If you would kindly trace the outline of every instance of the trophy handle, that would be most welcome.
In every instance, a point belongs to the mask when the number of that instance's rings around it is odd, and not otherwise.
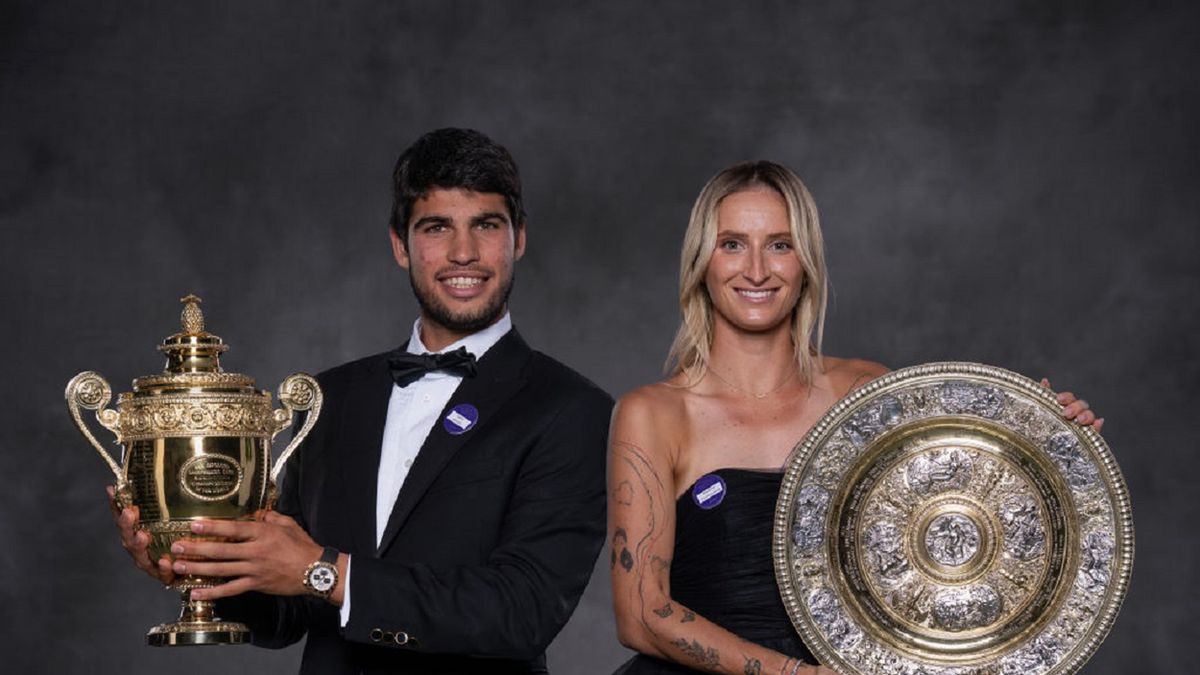
[[[293,414],[297,411],[311,411],[306,417],[304,423],[286,447],[273,467],[270,475],[272,493],[277,484],[279,474],[294,451],[307,436],[317,420],[323,403],[323,394],[317,380],[306,373],[296,373],[286,378],[281,384],[278,391],[279,399],[284,408],[273,411],[278,425],[272,434],[272,440],[285,429],[291,426]]]
[[[118,505],[123,508],[131,503],[131,496],[129,487],[121,467],[108,451],[102,446],[83,420],[81,409],[96,410],[96,418],[99,423],[114,434],[120,442],[119,424],[120,412],[105,407],[111,399],[112,389],[108,382],[98,373],[90,371],[80,373],[70,380],[66,387],[65,398],[74,423],[109,467],[116,479],[116,492]]]

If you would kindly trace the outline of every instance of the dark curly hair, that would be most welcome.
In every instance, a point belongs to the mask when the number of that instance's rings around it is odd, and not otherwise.
[[[504,198],[514,227],[524,224],[525,218],[522,201],[520,180],[517,165],[508,151],[482,133],[471,129],[444,128],[425,133],[400,155],[393,173],[393,201],[390,224],[402,240],[406,242],[408,225],[414,203],[435,188],[460,188],[476,192],[500,194]]]

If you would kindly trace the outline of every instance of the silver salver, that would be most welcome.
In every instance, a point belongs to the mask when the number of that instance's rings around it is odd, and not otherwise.
[[[850,394],[824,416],[794,450],[789,458],[776,509],[773,552],[780,592],[794,626],[822,664],[846,674],[919,675],[1061,675],[1076,672],[1090,658],[1111,628],[1128,587],[1134,554],[1132,514],[1127,489],[1110,449],[1098,433],[1065,419],[1053,395],[1037,382],[1003,369],[972,363],[934,363],[895,371]]]

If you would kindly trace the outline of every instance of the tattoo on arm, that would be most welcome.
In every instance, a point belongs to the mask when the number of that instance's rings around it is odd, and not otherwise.
[[[647,620],[649,615],[647,610],[658,611],[647,607],[646,586],[654,580],[647,575],[669,568],[669,563],[654,553],[654,545],[665,533],[661,531],[658,514],[661,507],[658,498],[665,494],[665,488],[643,450],[631,444],[618,442],[613,445],[614,461],[622,463],[633,477],[618,484],[613,494],[615,503],[620,507],[630,506],[635,499],[645,498],[645,523],[644,534],[635,542],[628,542],[625,528],[617,528],[625,538],[621,552],[617,552],[614,558],[626,571],[634,573],[638,598],[640,602],[640,622],[649,633],[657,633]],[[625,557],[629,544],[633,544],[629,557]],[[614,542],[617,536],[614,532]]]
[[[615,502],[621,505],[628,506],[632,504],[633,494],[633,488],[631,483],[627,480],[621,482],[613,492],[612,496]]]
[[[672,615],[674,611],[670,603],[669,602],[661,608],[652,610],[654,613],[661,618],[666,618]]]
[[[687,623],[695,621],[695,616],[694,612],[688,609],[684,609],[682,615],[680,623]]]
[[[694,639],[690,643],[684,638],[679,638],[672,643],[684,654],[702,666],[714,668],[718,667],[720,663],[719,652],[714,648],[707,648]]]
[[[612,545],[612,559],[611,564],[613,568],[619,563],[626,573],[630,572],[633,566],[633,558],[627,546],[627,535],[624,528],[616,528],[613,536]]]
[[[762,669],[761,661],[755,658],[749,657],[744,657],[746,661],[743,673],[746,675],[761,675],[761,667]]]

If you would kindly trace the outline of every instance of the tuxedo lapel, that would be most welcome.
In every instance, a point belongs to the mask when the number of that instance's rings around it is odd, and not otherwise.
[[[429,487],[462,446],[481,433],[486,433],[488,423],[503,403],[518,391],[524,383],[523,371],[532,351],[513,328],[494,345],[478,362],[476,376],[464,378],[434,423],[403,484],[392,510],[377,553],[382,555],[394,539],[413,509]],[[463,405],[473,406],[478,412],[478,419],[465,431],[455,434],[448,432],[446,419],[450,412]],[[378,463],[378,450],[376,456],[376,471]],[[376,492],[372,489],[372,501]]]
[[[374,358],[368,366],[365,375],[366,381],[359,386],[350,387],[345,405],[340,436],[345,444],[341,462],[349,517],[345,519],[351,528],[357,551],[373,551],[376,546],[376,526],[375,522],[378,476],[383,434],[393,384],[384,354]]]

